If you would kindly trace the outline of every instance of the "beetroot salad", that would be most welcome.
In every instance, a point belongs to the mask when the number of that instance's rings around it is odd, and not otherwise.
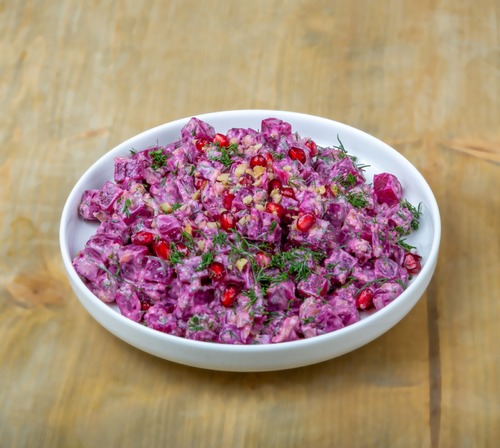
[[[412,276],[421,271],[420,257],[404,238],[418,228],[421,211],[402,197],[402,185],[394,175],[387,173],[376,174],[371,184],[366,182],[362,165],[344,149],[340,137],[332,136],[333,146],[321,147],[311,139],[293,132],[290,124],[276,118],[262,120],[261,130],[233,128],[225,134],[217,133],[211,125],[192,117],[183,128],[179,139],[165,146],[156,146],[132,152],[129,157],[115,157],[114,182],[108,181],[99,189],[85,191],[79,209],[82,219],[97,222],[98,229],[72,261],[76,271],[91,291],[103,302],[116,303],[123,316],[156,330],[194,340],[233,344],[267,344],[308,338],[334,331],[357,322],[362,312],[380,310],[403,292]]]

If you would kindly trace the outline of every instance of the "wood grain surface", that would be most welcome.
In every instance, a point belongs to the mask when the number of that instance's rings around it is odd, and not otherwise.
[[[254,0],[86,1],[70,0],[0,1],[0,447],[10,447],[495,447],[500,439],[500,329],[500,3],[496,0],[351,1],[347,0]],[[361,128],[394,146],[424,174],[439,201],[443,225],[440,258],[431,286],[413,311],[396,327],[369,345],[339,358],[313,366],[283,372],[244,374],[212,372],[170,363],[138,351],[106,332],[83,310],[66,281],[58,247],[58,224],[64,201],[75,182],[95,159],[122,141],[143,130],[168,121],[205,112],[241,108],[283,109],[324,116]]]

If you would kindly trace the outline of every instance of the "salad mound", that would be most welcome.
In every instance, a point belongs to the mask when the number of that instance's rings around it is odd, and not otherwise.
[[[155,146],[131,153],[130,157],[116,157],[114,163],[114,181],[108,181],[99,189],[85,191],[78,210],[82,218],[97,223],[97,230],[73,260],[74,268],[89,289],[103,302],[116,304],[125,317],[159,331],[195,340],[232,344],[267,344],[308,338],[334,331],[357,322],[361,313],[379,310],[398,297],[421,268],[420,257],[404,238],[418,228],[421,211],[403,198],[403,189],[398,179],[390,173],[375,174],[372,184],[366,183],[363,168],[346,150],[338,136],[335,146],[321,147],[312,139],[293,132],[290,124],[276,118],[263,119],[260,130],[233,128],[225,134],[217,133],[211,125],[194,117],[183,128],[179,139],[165,146]]]

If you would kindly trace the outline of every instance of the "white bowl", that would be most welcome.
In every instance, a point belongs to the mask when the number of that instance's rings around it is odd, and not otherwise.
[[[78,206],[85,190],[100,188],[105,181],[113,179],[113,161],[116,156],[128,155],[131,148],[142,149],[157,144],[164,145],[179,138],[181,128],[186,124],[190,117],[174,121],[146,131],[120,144],[103,156],[89,168],[72,189],[63,210],[60,227],[60,245],[64,264],[71,286],[84,307],[100,324],[117,337],[137,348],[156,356],[178,363],[203,368],[228,371],[269,371],[299,367],[331,359],[361,347],[386,332],[403,318],[415,305],[426,289],[434,272],[438,256],[441,228],[438,206],[432,191],[423,177],[411,163],[387,144],[355,128],[324,118],[292,112],[268,110],[239,110],[210,113],[196,116],[210,124],[220,133],[234,127],[259,129],[263,118],[276,117],[288,122],[301,136],[313,138],[319,145],[328,146],[336,144],[338,134],[349,153],[358,157],[360,162],[370,166],[364,170],[369,182],[374,173],[386,171],[396,175],[404,187],[404,197],[414,204],[422,203],[423,214],[419,229],[407,241],[417,247],[422,258],[422,270],[399,297],[380,311],[363,317],[359,322],[331,333],[302,340],[265,345],[230,345],[190,340],[170,335],[148,328],[121,315],[116,306],[105,304],[90,292],[76,273],[71,261],[95,230],[96,226],[81,219],[78,214]]]

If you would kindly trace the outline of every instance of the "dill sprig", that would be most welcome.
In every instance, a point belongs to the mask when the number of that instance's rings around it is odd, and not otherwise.
[[[129,208],[132,204],[130,199],[128,197],[126,200],[125,198],[124,204],[122,209],[122,213],[128,217],[130,217],[130,212]]]
[[[199,316],[197,315],[193,315],[187,322],[189,330],[193,332],[195,332],[204,330],[204,328],[201,324],[201,320]]]
[[[214,254],[211,252],[206,252],[202,254],[202,257],[201,262],[198,266],[197,270],[202,270],[207,268],[210,264],[214,262]]]
[[[233,154],[237,152],[238,146],[237,144],[230,144],[227,148],[222,146],[217,145],[219,150],[220,150],[221,154],[220,156],[209,156],[210,160],[217,161],[223,164],[226,168],[232,165],[233,161],[231,157]]]
[[[178,251],[176,246],[174,242],[170,242],[170,254],[169,261],[173,264],[183,264],[183,257],[182,253]]]
[[[305,280],[312,272],[312,270],[308,263],[312,260],[318,262],[321,260],[322,256],[321,252],[316,252],[304,247],[299,247],[286,252],[282,252],[274,255],[271,260],[271,267],[275,267],[279,269],[283,272],[294,276],[296,281]]]
[[[223,246],[227,244],[227,233],[219,230],[217,234],[212,239],[214,246]]]
[[[347,201],[356,208],[363,208],[367,206],[368,205],[368,201],[365,197],[361,192],[353,193],[354,192],[349,192],[346,196]]]
[[[405,199],[401,202],[401,206],[409,210],[413,217],[410,225],[413,230],[418,230],[420,223],[420,219],[422,215],[422,203],[419,203],[417,208],[414,207],[409,201]]]
[[[153,163],[152,162],[151,168],[156,171],[160,168],[166,165],[166,154],[164,154],[162,149],[161,148],[157,148],[157,149],[149,151],[148,153]]]
[[[402,238],[403,239],[398,240],[396,244],[403,248],[404,250],[409,252],[413,249],[416,249],[416,247],[406,243],[406,239]]]

